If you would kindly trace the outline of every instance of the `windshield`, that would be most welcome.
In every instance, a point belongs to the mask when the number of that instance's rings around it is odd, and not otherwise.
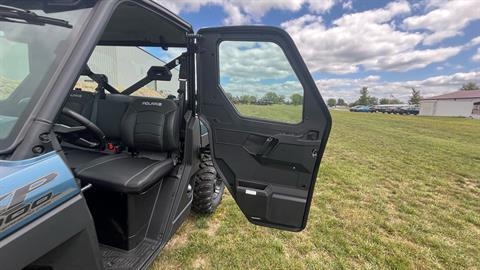
[[[0,13],[0,151],[10,144],[14,139],[19,128],[33,106],[34,102],[44,89],[58,65],[58,61],[64,56],[68,48],[73,45],[75,35],[84,21],[92,5],[86,3],[91,1],[76,3],[74,8],[65,5],[59,8],[53,6],[46,1],[10,1],[9,6],[1,6]],[[29,11],[34,12],[34,17]]]

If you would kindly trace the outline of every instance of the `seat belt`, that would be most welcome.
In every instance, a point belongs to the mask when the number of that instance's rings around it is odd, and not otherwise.
[[[105,98],[105,89],[103,85],[99,84],[95,90],[96,92],[93,103],[92,111],[90,116],[90,120],[94,123],[96,124],[97,123],[98,107],[98,102],[100,98]]]
[[[90,118],[90,119],[93,123],[97,123],[96,120],[97,120],[98,108],[98,102],[100,95],[97,93],[94,98],[93,104],[92,111]]]
[[[179,97],[179,109],[180,111],[179,116],[180,126],[183,127],[184,117],[184,109],[185,101],[186,85],[187,81],[186,70],[186,54],[183,54],[183,57],[180,58],[179,82],[179,87],[178,91]],[[181,127],[180,134],[180,136],[183,141],[184,138],[184,131]]]

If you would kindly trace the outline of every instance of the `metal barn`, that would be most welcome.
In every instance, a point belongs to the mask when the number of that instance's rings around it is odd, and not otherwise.
[[[422,99],[420,105],[420,115],[435,116],[446,116],[469,117],[476,118],[480,119],[480,90],[474,90],[470,91],[458,91],[451,93]]]

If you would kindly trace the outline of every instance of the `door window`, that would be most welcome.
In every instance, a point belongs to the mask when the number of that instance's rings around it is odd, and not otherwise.
[[[302,122],[303,102],[303,88],[284,53],[278,45],[272,42],[232,41],[222,41],[219,46],[219,58],[220,84],[227,97],[235,107],[240,115],[248,117],[293,124]]]

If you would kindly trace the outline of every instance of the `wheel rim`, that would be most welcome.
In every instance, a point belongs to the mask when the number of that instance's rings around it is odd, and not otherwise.
[[[214,196],[215,198],[218,197],[222,189],[222,185],[223,183],[221,179],[219,178],[217,178],[216,182],[215,180],[214,191]]]

